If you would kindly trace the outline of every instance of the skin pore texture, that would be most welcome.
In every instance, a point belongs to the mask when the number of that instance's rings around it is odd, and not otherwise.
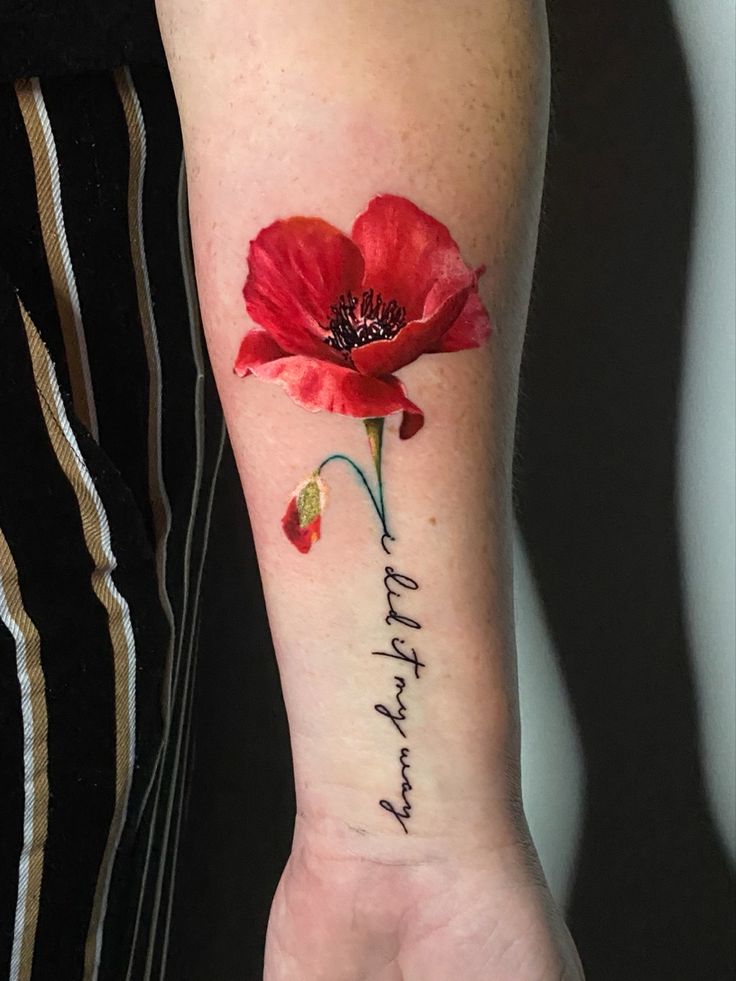
[[[289,719],[298,807],[292,854],[274,899],[265,954],[265,981],[489,981],[582,979],[576,952],[548,892],[527,831],[520,800],[511,555],[511,465],[518,371],[536,238],[548,114],[548,56],[542,3],[493,0],[488,2],[275,0],[262,4],[232,0],[158,0],[158,11],[182,120],[197,280],[207,342],[247,499]],[[411,222],[361,235],[354,222],[376,198]],[[391,251],[392,236],[402,243],[456,242],[457,257],[430,262],[422,251]],[[421,411],[424,423],[373,399],[376,386],[387,385]],[[461,344],[444,344],[473,299],[476,320]],[[352,235],[383,292],[381,307],[346,239]],[[390,255],[385,268],[370,263],[376,251]],[[247,636],[233,657],[250,656]],[[413,355],[408,361],[394,355],[401,345]],[[415,328],[424,346],[408,344]]]

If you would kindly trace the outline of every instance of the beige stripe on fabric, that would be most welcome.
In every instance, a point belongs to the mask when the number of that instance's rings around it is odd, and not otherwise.
[[[80,452],[64,409],[50,356],[42,340],[23,305],[19,303],[30,351],[34,377],[44,418],[55,455],[77,498],[85,542],[93,564],[91,579],[92,589],[106,611],[114,661],[116,774],[115,779],[116,802],[98,877],[85,953],[85,981],[96,976],[99,957],[100,929],[106,902],[110,872],[126,811],[134,763],[135,739],[135,646],[128,605],[116,588],[111,575],[117,564],[110,545],[110,532],[105,511]]]
[[[146,259],[143,224],[143,189],[147,150],[145,124],[139,99],[129,70],[126,66],[115,71],[115,79],[127,126],[130,148],[128,202],[128,216],[131,251],[149,375],[148,410],[148,482],[156,542],[156,552],[159,595],[170,629],[162,697],[164,722],[163,747],[159,754],[151,783],[145,793],[143,809],[152,790],[154,794],[146,853],[130,951],[130,959],[126,977],[131,978],[141,922],[143,902],[148,880],[163,777],[163,753],[169,742],[171,727],[173,661],[176,641],[174,619],[166,582],[168,537],[171,525],[171,511],[163,477],[162,454],[162,369]],[[149,925],[149,936],[155,935],[155,922]],[[143,981],[148,979],[150,968],[148,963]]]
[[[23,726],[24,804],[23,843],[19,866],[17,898],[9,981],[30,981],[33,967],[33,955],[38,919],[48,821],[49,792],[48,775],[48,729],[45,684],[41,659],[41,643],[38,631],[25,610],[19,584],[18,573],[8,542],[0,529],[0,618],[15,640]]]
[[[74,274],[68,247],[61,203],[60,177],[55,145],[39,82],[36,78],[19,80],[15,84],[16,95],[23,118],[33,161],[37,202],[43,241],[62,333],[75,413],[94,438],[98,439],[98,428],[94,397],[85,338]]]
[[[128,129],[130,145],[130,162],[128,208],[130,236],[139,310],[141,315],[149,372],[148,438],[149,452],[149,488],[157,543],[165,539],[170,523],[170,516],[161,467],[161,368],[146,265],[142,229],[141,207],[145,146],[145,137],[140,107],[127,69],[119,69],[114,73]]]

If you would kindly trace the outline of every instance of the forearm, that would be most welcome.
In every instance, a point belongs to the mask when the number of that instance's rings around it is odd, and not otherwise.
[[[289,718],[300,817],[352,848],[410,855],[429,841],[508,834],[516,784],[517,743],[510,557],[510,464],[518,366],[536,229],[547,116],[546,42],[541,4],[408,2],[247,4],[158,1],[183,124],[197,277],[208,344],[251,516]],[[398,371],[410,399],[424,414],[424,427],[408,439],[399,439],[400,413],[388,415],[384,426],[381,474],[384,508],[366,428],[357,416],[305,411],[279,386],[233,372],[241,339],[253,325],[242,302],[249,242],[274,221],[296,215],[317,216],[345,232],[371,199],[384,192],[408,199],[448,227],[469,267],[487,266],[479,291],[494,329],[488,341],[468,350],[423,355]],[[346,455],[363,471],[374,492],[372,499],[350,463],[332,459],[319,474],[330,490],[318,540],[303,554],[285,536],[281,521],[294,488],[334,454]]]

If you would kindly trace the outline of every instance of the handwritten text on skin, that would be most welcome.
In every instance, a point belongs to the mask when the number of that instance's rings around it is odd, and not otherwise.
[[[411,754],[406,735],[410,688],[414,681],[418,681],[425,666],[405,636],[392,636],[389,650],[371,652],[375,656],[393,659],[399,663],[393,676],[394,686],[393,698],[388,700],[389,704],[376,704],[374,708],[378,714],[387,719],[401,739],[398,758],[400,789],[395,800],[381,799],[379,805],[396,819],[405,833],[409,833],[408,823],[412,815],[411,793],[413,789],[409,775]],[[387,625],[403,632],[421,630],[421,624],[405,612],[402,602],[408,592],[419,589],[417,581],[387,565],[385,569],[384,582],[388,607],[385,619]]]

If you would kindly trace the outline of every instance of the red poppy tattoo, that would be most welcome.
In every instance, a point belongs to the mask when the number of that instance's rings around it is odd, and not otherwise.
[[[373,198],[355,221],[350,236],[319,218],[297,217],[277,221],[262,230],[250,244],[247,279],[243,291],[249,316],[259,325],[244,336],[234,365],[235,373],[278,383],[297,404],[311,411],[328,411],[364,420],[376,470],[376,489],[353,460],[339,453],[326,459],[295,491],[282,522],[286,535],[299,550],[306,553],[320,535],[320,519],[327,496],[321,472],[328,462],[339,459],[351,466],[368,492],[382,524],[384,549],[391,536],[387,530],[380,466],[384,417],[401,412],[400,437],[408,440],[422,428],[425,414],[411,401],[395,372],[425,354],[448,353],[481,346],[490,335],[491,324],[476,287],[484,269],[467,266],[447,228],[405,198],[384,194]]]

